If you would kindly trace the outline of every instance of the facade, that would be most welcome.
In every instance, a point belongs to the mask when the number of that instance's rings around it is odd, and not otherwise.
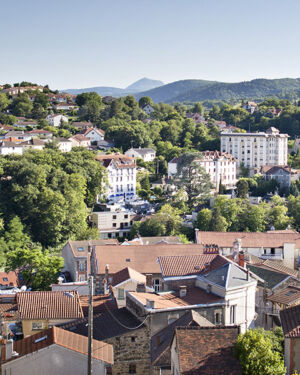
[[[136,193],[136,164],[135,159],[122,154],[116,153],[117,154],[103,155],[98,155],[96,159],[107,169],[108,173],[108,183],[106,195],[107,199],[116,202],[122,200],[130,200],[135,197]]]
[[[175,331],[171,345],[171,373],[178,375],[213,374],[219,374],[242,375],[242,368],[239,362],[235,357],[233,351],[234,345],[236,344],[239,333],[239,327],[177,327]]]
[[[253,232],[218,232],[200,231],[196,229],[196,243],[204,245],[209,245],[214,244],[219,250],[220,254],[225,256],[237,254],[242,250],[265,261],[280,261],[285,268],[289,268],[293,272],[297,258],[298,259],[300,248],[300,237],[299,233],[291,231],[272,231],[263,233]]]
[[[142,161],[149,162],[153,161],[156,155],[156,151],[154,149],[150,148],[131,148],[125,152],[125,156],[126,155],[133,158],[140,158],[144,160]]]
[[[58,147],[61,152],[70,152],[72,149],[72,141],[68,140],[70,139],[62,138],[58,138],[54,139],[58,142]]]
[[[85,130],[83,130],[81,134],[83,135],[90,140],[90,144],[98,146],[103,140],[104,142],[105,133],[102,129],[96,128],[90,127],[92,128],[88,128]]]
[[[300,175],[300,171],[299,170],[291,169],[288,165],[284,166],[278,166],[264,166],[261,168],[261,172],[266,180],[269,181],[273,179],[277,181],[281,186],[286,187],[290,187],[291,182],[299,179]]]
[[[149,104],[147,104],[143,107],[142,108],[142,109],[146,114],[151,115],[152,112],[154,112],[154,108]]]
[[[69,292],[69,293],[58,291],[60,292],[45,291],[47,292],[24,292],[16,293],[16,298],[20,321],[22,322],[22,329],[24,337],[30,336],[45,329],[52,327],[52,326],[76,320],[84,317],[80,303],[79,297],[77,291]]]
[[[283,330],[284,336],[284,353],[285,365],[287,369],[287,374],[290,375],[294,374],[297,370],[298,374],[300,371],[300,305],[294,306],[296,307],[291,307],[280,312],[280,318]]]
[[[199,163],[205,170],[209,174],[211,183],[218,189],[221,182],[228,190],[236,185],[236,159],[230,154],[217,151],[205,151],[201,153],[203,156]],[[168,164],[168,177],[171,177],[177,174],[177,165],[180,158],[173,158]]]
[[[25,142],[20,143],[20,147],[21,145],[23,149],[23,152],[29,150],[43,150],[45,146],[45,142],[39,139],[36,139],[34,138],[28,141],[23,141]]]
[[[56,327],[53,327],[27,338],[13,342],[13,340],[7,340],[5,347],[2,349],[1,374],[8,374],[38,375],[42,373],[49,375],[64,375],[68,373],[76,375],[80,375],[86,373],[87,365],[87,356],[88,338]],[[104,343],[97,340],[93,340],[92,369],[93,373],[101,375],[107,375],[113,363],[113,347],[109,344]]]
[[[93,225],[99,230],[101,239],[116,238],[118,237],[125,238],[128,234],[132,225],[135,214],[131,212],[124,209],[123,210],[112,210],[108,211],[94,212],[90,215],[90,219]]]
[[[48,122],[51,126],[58,127],[60,126],[62,122],[68,122],[68,117],[61,114],[55,114],[53,115],[49,115],[46,117],[46,121],[48,121]]]
[[[90,139],[81,134],[77,134],[73,136],[68,139],[72,142],[72,147],[82,147],[86,148],[90,147],[91,144]]]
[[[6,155],[15,154],[22,155],[23,153],[23,147],[18,143],[13,142],[9,141],[0,141],[0,155]]]
[[[248,133],[229,133],[221,132],[221,151],[228,153],[237,159],[238,166],[243,163],[247,168],[259,170],[263,165],[287,165],[288,145],[288,134],[280,134],[276,128],[271,127],[266,132]]]
[[[147,281],[147,277],[144,275],[136,271],[129,267],[127,267],[112,275],[111,278],[110,288],[117,302],[118,308],[125,307],[126,305],[126,291],[134,291],[138,290],[142,283],[144,291],[153,291],[152,285],[148,286],[146,285]],[[152,278],[149,279],[152,281]]]
[[[93,240],[89,241],[87,240],[85,241],[68,241],[62,250],[62,256],[64,259],[64,266],[63,271],[69,272],[71,279],[75,282],[82,282],[87,281],[88,277],[88,270],[90,267],[88,263],[89,257],[93,246],[103,246],[107,244],[114,245],[114,246],[118,245],[118,240]]]

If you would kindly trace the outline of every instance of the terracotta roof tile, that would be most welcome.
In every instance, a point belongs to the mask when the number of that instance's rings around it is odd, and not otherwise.
[[[269,300],[273,302],[289,306],[297,304],[300,304],[300,287],[290,285],[276,293],[275,293],[267,298]]]
[[[145,283],[146,281],[146,277],[142,274],[136,271],[129,267],[127,267],[117,272],[112,275],[112,281],[111,285],[114,286],[116,286],[125,281],[131,279],[135,280],[138,282]]]
[[[158,274],[162,273],[160,267],[156,259],[161,256],[172,255],[196,255],[203,254],[203,246],[194,244],[171,244],[173,245],[163,244],[165,245],[131,246],[96,246],[95,251],[98,269],[96,273],[101,274],[105,274],[105,267],[108,263],[109,267],[110,273],[114,273],[128,266],[137,271],[144,274],[149,273]]]
[[[269,269],[283,273],[287,275],[294,276],[292,277],[298,278],[298,273],[297,271],[292,269],[285,266],[281,263],[277,261],[269,260],[265,260],[258,264],[261,268]]]
[[[95,315],[107,312],[107,307],[110,311],[118,309],[117,304],[115,299],[112,299],[110,295],[97,295],[93,296],[93,311]],[[88,317],[89,300],[89,296],[84,295],[80,295],[79,297],[81,306],[84,316],[84,317]]]
[[[264,247],[282,247],[284,243],[295,243],[296,248],[300,248],[300,233],[279,233],[267,232],[263,233],[255,232],[220,232],[198,231],[197,234],[197,243],[205,245],[206,244],[216,244],[220,247],[224,247],[229,248],[233,247],[233,243],[237,238],[241,239],[241,244],[242,248],[248,248],[255,247],[253,248]]]
[[[300,305],[297,305],[280,311],[280,318],[282,325],[283,330],[285,337],[291,338],[292,337],[300,337]]]
[[[179,361],[180,374],[185,375],[207,374],[216,375],[242,375],[242,370],[238,361],[234,356],[233,351],[233,347],[236,343],[239,332],[239,327],[184,327],[176,328],[175,334]]]
[[[14,350],[19,354],[17,358],[33,353],[39,350],[54,344],[61,346],[82,354],[87,355],[88,341],[87,337],[56,327],[53,327],[18,341],[14,342]],[[93,340],[93,352],[92,357],[110,364],[113,364],[113,346],[97,340]]]
[[[160,265],[163,277],[173,276],[177,276],[192,275],[199,274],[206,271],[207,272],[211,271],[229,262],[226,258],[221,256],[217,254],[201,254],[197,255],[191,255],[183,256],[185,255],[173,256],[162,256],[157,259]]]
[[[77,291],[63,292],[44,291],[42,292],[21,292],[16,294],[18,308],[20,316],[20,319],[24,320],[29,319],[74,319],[83,318],[83,314],[79,298]]]
[[[88,253],[88,246],[97,246],[102,245],[100,246],[109,245],[119,245],[119,243],[117,239],[101,239],[97,240],[93,240],[73,241],[68,241],[68,242],[75,257],[82,257],[80,256],[86,257]]]

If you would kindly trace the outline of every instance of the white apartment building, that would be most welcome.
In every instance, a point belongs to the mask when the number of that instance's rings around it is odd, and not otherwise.
[[[128,234],[133,223],[134,213],[124,209],[114,209],[112,205],[110,211],[93,212],[90,217],[90,219],[94,226],[99,230],[100,234],[100,239],[106,239],[111,238],[124,237]]]
[[[251,169],[259,169],[264,165],[287,165],[288,145],[288,134],[280,134],[278,129],[271,127],[266,132],[248,133],[221,133],[221,152],[226,152],[234,156],[237,160],[238,166],[242,163],[247,167]]]
[[[205,151],[201,153],[203,156],[199,163],[205,170],[210,176],[210,180],[213,185],[218,188],[221,182],[228,190],[236,185],[236,159],[230,154],[217,151]],[[177,165],[179,158],[173,158],[168,164],[168,177],[171,177],[177,174]]]
[[[46,118],[46,120],[51,126],[58,127],[60,126],[62,122],[68,122],[68,117],[65,116],[61,114],[56,114],[52,115],[48,115]]]
[[[125,199],[130,201],[136,194],[136,164],[135,159],[122,154],[116,153],[117,154],[103,155],[99,155],[96,159],[107,169],[108,173],[108,184],[106,194],[106,198],[115,202]]]

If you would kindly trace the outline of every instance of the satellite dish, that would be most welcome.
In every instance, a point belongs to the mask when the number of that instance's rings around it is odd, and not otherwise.
[[[27,289],[26,285],[24,285],[20,288],[22,292],[25,292]]]

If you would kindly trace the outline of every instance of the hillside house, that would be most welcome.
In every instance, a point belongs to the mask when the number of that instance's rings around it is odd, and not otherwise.
[[[154,149],[150,148],[131,148],[125,152],[125,156],[126,155],[133,158],[140,158],[144,160],[142,161],[149,162],[153,161],[156,155],[156,151]]]

